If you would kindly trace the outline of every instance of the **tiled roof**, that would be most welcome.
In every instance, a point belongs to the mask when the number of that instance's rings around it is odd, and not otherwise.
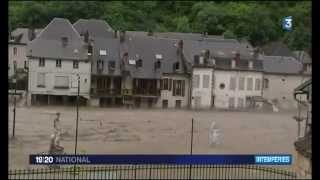
[[[126,40],[119,45],[121,45],[120,56],[122,57],[125,52],[128,52],[128,59],[136,60],[141,59],[143,64],[142,67],[137,67],[133,65],[126,64],[126,69],[130,71],[131,76],[137,78],[143,78],[150,79],[159,78],[162,73],[173,73],[173,63],[180,62],[180,68],[182,68],[182,63],[178,56],[177,51],[177,40],[173,40],[161,38],[150,38],[139,36],[141,37],[132,37]],[[161,65],[160,70],[155,70],[155,62],[157,62],[156,55],[162,56]]]
[[[259,56],[259,61],[260,59],[263,63],[263,67],[265,72],[270,73],[275,73],[294,74],[298,74],[301,72],[302,68],[302,64],[294,58],[292,57],[274,56]]]
[[[82,40],[79,34],[73,27],[69,20],[61,18],[54,18],[40,33],[35,39],[28,43],[27,50],[27,56],[36,57],[52,58],[67,59],[84,60],[88,59],[87,53],[87,49],[85,44]],[[67,45],[63,47],[62,39],[67,37]]]
[[[115,35],[114,34],[112,29],[107,22],[103,20],[89,19],[78,19],[80,20],[76,21],[73,25],[75,29],[80,33],[78,34],[86,33],[84,32],[88,31],[90,35],[97,37],[106,38],[111,38]]]

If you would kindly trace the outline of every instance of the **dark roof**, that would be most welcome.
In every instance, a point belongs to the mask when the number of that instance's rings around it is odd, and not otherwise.
[[[293,53],[295,58],[304,64],[307,64],[312,63],[312,60],[310,56],[307,52],[303,51],[294,51]]]
[[[117,76],[121,75],[120,70],[120,62],[119,52],[120,46],[119,39],[113,38],[94,38],[93,50],[94,52],[93,53],[92,74],[97,74],[97,61],[99,60],[103,60],[104,67],[102,72],[100,73],[103,75],[112,75]],[[115,70],[111,72],[109,70],[108,65],[109,61],[114,61],[115,63]],[[107,55],[100,55],[100,50],[106,50]]]
[[[290,49],[284,43],[277,41],[279,42],[272,42],[262,47],[261,49],[264,54],[264,55],[271,56],[279,56],[294,57],[294,56]]]
[[[205,37],[200,33],[190,33],[172,32],[153,32],[151,37],[166,38],[170,39],[174,39],[193,40],[202,40],[206,39],[211,40],[222,40],[229,41],[233,41],[235,40],[224,39],[224,37],[223,36],[215,35],[208,35]],[[148,36],[148,32],[144,31],[126,31],[126,35],[132,36],[133,37],[140,36],[144,36],[144,37]]]
[[[88,59],[87,52],[86,44],[82,40],[79,34],[73,27],[69,20],[61,18],[54,18],[41,32],[35,39],[28,43],[27,50],[27,56],[36,57],[52,58],[71,59],[80,60],[84,60]],[[62,45],[62,40],[65,36],[68,40],[68,44],[64,48]]]
[[[118,38],[114,38],[114,34],[111,27],[105,21],[101,20],[90,19],[88,20],[84,19],[80,19],[74,23],[74,27],[80,34],[88,32],[90,37],[93,41],[93,47],[92,70],[92,74],[97,74],[97,61],[100,60],[104,61],[103,65],[104,67],[102,72],[99,72],[100,75],[112,75],[117,76],[121,75],[120,72],[120,61],[119,52],[120,46]],[[108,65],[109,61],[115,61],[116,66],[114,71],[109,71]],[[106,50],[107,55],[100,55],[100,50]]]
[[[24,28],[19,28],[15,29],[15,30],[11,32],[11,38],[15,39],[13,40],[15,41],[9,41],[9,43],[13,43],[28,44],[26,43],[30,42],[29,37],[29,31],[32,29]],[[36,36],[40,33],[42,29],[35,29],[34,31]]]
[[[302,64],[294,58],[292,57],[274,56],[259,56],[259,61],[260,59],[263,63],[263,67],[265,72],[267,73],[271,73],[290,74],[297,74],[301,73],[302,68]]]
[[[131,37],[121,43],[120,56],[122,57],[124,53],[128,52],[128,59],[136,60],[141,59],[143,64],[142,67],[137,67],[133,65],[126,64],[124,68],[130,71],[131,77],[137,78],[154,79],[159,79],[162,73],[173,73],[173,63],[179,62],[182,69],[182,63],[177,53],[177,40],[173,40],[161,38],[150,38],[139,36],[135,37]],[[160,70],[155,70],[155,62],[157,62],[156,56],[157,54],[162,55],[161,66]]]
[[[91,36],[107,38],[111,38],[115,35],[114,34],[112,29],[107,22],[103,20],[89,19],[80,19],[72,25],[74,26],[74,27],[79,33],[80,34],[86,33],[87,30]]]
[[[236,61],[236,65],[235,68],[232,68],[232,60],[235,58],[218,57],[214,57],[216,66],[215,64],[216,69],[233,70],[238,70],[255,71],[262,71],[263,69],[263,65],[261,61],[252,59],[247,59],[243,58],[239,60]],[[253,68],[251,69],[249,69],[249,61],[252,61],[253,63]]]
[[[187,57],[190,61],[193,61],[194,55],[200,54],[199,53],[203,50],[207,49],[209,50],[211,55],[215,57],[234,57],[237,51],[240,53],[240,57],[244,58],[248,58],[252,56],[251,55],[250,49],[248,49],[240,45],[240,43],[236,42],[214,42],[202,41],[184,40],[184,52]]]

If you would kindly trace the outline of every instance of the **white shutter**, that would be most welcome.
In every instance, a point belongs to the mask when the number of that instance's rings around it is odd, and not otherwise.
[[[45,85],[45,73],[38,73],[37,80],[37,86],[41,86],[44,87]]]
[[[55,79],[55,87],[60,88],[69,88],[69,80],[68,76],[56,76]]]

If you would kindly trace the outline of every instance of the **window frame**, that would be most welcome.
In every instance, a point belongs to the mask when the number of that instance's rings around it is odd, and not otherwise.
[[[39,58],[39,62],[38,66],[41,67],[45,67],[45,59],[43,58]]]
[[[206,88],[206,89],[210,87],[210,75],[206,74],[204,74],[202,78],[202,88]],[[208,78],[207,81],[207,83],[205,83],[206,78]]]
[[[247,89],[246,87],[247,91],[252,91],[253,89],[253,78],[252,77],[248,77],[247,80]],[[251,85],[250,83],[251,81]]]
[[[73,60],[73,69],[79,69],[79,61],[77,60]]]
[[[60,59],[56,59],[56,66],[57,68],[61,68],[62,66],[62,60]]]
[[[13,47],[13,55],[16,56],[17,56],[18,51],[17,48],[18,47]]]

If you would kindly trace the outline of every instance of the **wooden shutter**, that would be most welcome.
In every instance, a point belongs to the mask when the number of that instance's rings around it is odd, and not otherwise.
[[[173,96],[177,95],[176,94],[176,80],[173,80]]]
[[[184,98],[185,94],[185,80],[182,80],[182,95]]]

